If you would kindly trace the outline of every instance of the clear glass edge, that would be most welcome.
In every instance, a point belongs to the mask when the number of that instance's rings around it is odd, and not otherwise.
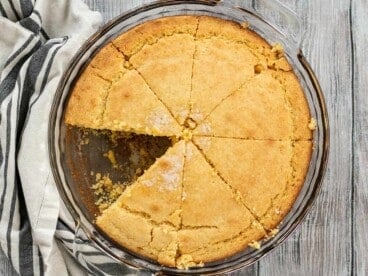
[[[76,222],[86,233],[89,239],[94,242],[97,247],[106,254],[118,261],[124,263],[137,269],[148,269],[154,272],[161,272],[173,274],[202,273],[210,274],[221,272],[228,272],[239,269],[253,263],[270,252],[287,238],[295,229],[300,223],[310,209],[314,200],[320,189],[324,171],[327,165],[327,161],[329,144],[329,134],[328,117],[323,95],[317,80],[311,68],[300,51],[296,55],[301,67],[305,71],[302,75],[307,76],[308,80],[313,87],[314,92],[317,97],[317,107],[321,112],[320,116],[316,116],[318,128],[317,135],[317,141],[324,141],[318,145],[320,165],[312,177],[309,171],[308,174],[314,180],[308,201],[304,203],[296,218],[285,232],[270,240],[263,244],[261,251],[253,251],[257,254],[247,260],[242,260],[236,259],[223,265],[217,265],[216,268],[202,268],[187,270],[181,270],[173,268],[166,268],[151,262],[151,265],[142,263],[140,257],[138,263],[134,260],[135,256],[131,256],[133,261],[125,260],[118,256],[111,254],[110,250],[96,235],[96,231],[93,225],[84,219],[80,211],[78,213],[78,205],[75,201],[70,193],[63,177],[60,147],[60,126],[63,109],[60,104],[67,81],[72,76],[73,70],[86,52],[100,38],[115,26],[122,23],[126,17],[128,18],[144,11],[161,7],[169,2],[170,5],[179,5],[183,2],[187,5],[202,5],[210,7],[215,7],[217,2],[198,1],[163,1],[152,4],[145,5],[132,11],[125,13],[109,22],[86,42],[74,57],[69,69],[64,75],[63,79],[60,83],[53,105],[49,123],[49,141],[50,159],[54,176],[60,193],[66,205]],[[287,53],[294,52],[298,47],[294,44],[292,48],[285,49]]]

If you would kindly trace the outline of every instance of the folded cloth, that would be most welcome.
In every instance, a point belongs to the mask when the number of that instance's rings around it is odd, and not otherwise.
[[[59,197],[50,168],[47,136],[49,115],[54,95],[59,81],[71,58],[87,38],[96,31],[101,22],[100,14],[89,10],[87,6],[79,0],[0,0],[0,235],[1,249],[6,254],[14,268],[20,275],[82,275],[82,273],[97,274],[125,274],[132,271],[111,261],[79,235],[75,239],[75,225]]]

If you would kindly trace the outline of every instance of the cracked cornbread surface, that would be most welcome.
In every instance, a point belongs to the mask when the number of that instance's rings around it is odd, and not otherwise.
[[[158,19],[144,23],[119,36],[108,44],[95,56],[76,82],[67,106],[65,120],[67,124],[85,128],[104,129],[156,136],[167,136],[173,139],[173,145],[133,183],[123,191],[120,197],[97,217],[96,224],[108,237],[129,250],[171,267],[186,268],[201,265],[231,256],[249,247],[258,247],[261,238],[273,236],[278,225],[290,210],[304,182],[312,152],[312,131],[308,126],[311,122],[308,105],[298,81],[284,55],[281,45],[271,46],[255,33],[234,22],[206,16],[176,16]]]

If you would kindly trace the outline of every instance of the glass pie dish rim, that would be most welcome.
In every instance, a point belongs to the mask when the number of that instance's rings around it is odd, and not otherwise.
[[[63,95],[65,88],[75,68],[89,49],[98,42],[98,40],[114,28],[126,20],[146,11],[168,6],[183,5],[201,5],[201,7],[217,7],[221,1],[199,1],[195,0],[187,1],[182,1],[160,1],[147,4],[122,14],[106,24],[86,41],[74,56],[59,85],[54,100],[50,117],[49,126],[49,148],[50,160],[53,173],[59,192],[65,204],[76,223],[76,236],[81,230],[95,246],[106,255],[123,264],[140,269],[147,269],[154,272],[161,272],[173,274],[194,273],[192,272],[209,274],[221,272],[229,272],[249,265],[255,262],[260,258],[266,255],[283,242],[301,223],[304,218],[311,208],[314,201],[321,187],[323,175],[326,169],[328,156],[329,142],[329,132],[328,117],[324,97],[317,79],[299,47],[295,42],[298,38],[293,40],[292,46],[289,50],[295,52],[296,58],[305,72],[301,77],[306,77],[313,90],[315,99],[318,105],[316,112],[321,112],[317,119],[318,128],[317,132],[319,144],[317,146],[319,151],[321,151],[319,159],[319,167],[315,166],[314,183],[308,183],[314,187],[310,193],[299,214],[292,222],[283,233],[274,238],[264,243],[268,246],[263,245],[259,251],[255,251],[254,255],[247,259],[243,256],[228,260],[220,261],[213,265],[185,270],[161,266],[141,257],[133,256],[120,248],[115,250],[121,250],[131,258],[125,259],[117,255],[108,245],[115,246],[103,237],[92,223],[86,220],[70,192],[66,190],[66,185],[61,178],[62,168],[60,159],[58,155],[60,139],[60,131],[56,128],[60,127],[62,114],[65,107],[60,110],[60,101],[64,106],[66,101]],[[224,8],[238,8],[233,6],[226,6],[225,3]],[[262,17],[259,19],[269,24],[265,18]],[[312,165],[310,165],[308,174],[310,174]],[[112,36],[109,36],[105,43],[110,40]],[[253,16],[260,17],[259,13]],[[286,217],[288,218],[293,209]],[[97,48],[100,49],[104,43]],[[311,104],[310,99],[307,103]],[[308,182],[306,179],[304,185]],[[251,13],[255,12],[246,10]]]

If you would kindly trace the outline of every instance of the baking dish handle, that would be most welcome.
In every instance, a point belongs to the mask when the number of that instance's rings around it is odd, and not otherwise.
[[[297,14],[286,6],[277,0],[250,0],[246,1],[237,1],[237,8],[241,9],[245,9],[252,12],[259,17],[263,19],[271,26],[279,32],[288,40],[296,46],[296,48],[300,48],[302,40],[303,33],[300,20]],[[228,5],[228,2],[224,0],[218,1],[217,5]]]

